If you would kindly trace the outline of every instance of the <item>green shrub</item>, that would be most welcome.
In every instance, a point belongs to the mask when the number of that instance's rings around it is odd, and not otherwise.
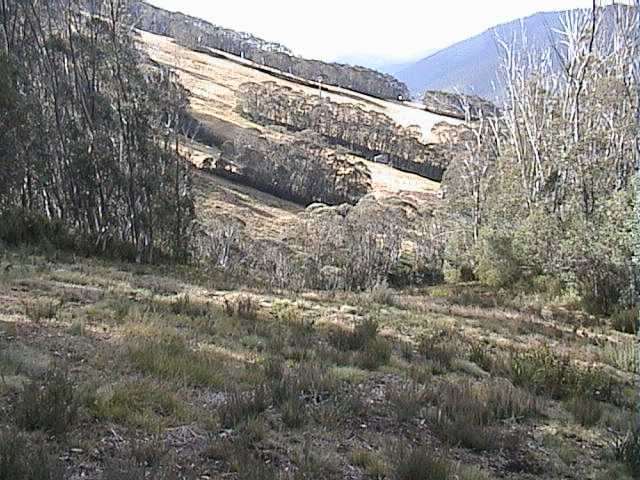
[[[75,247],[76,241],[68,231],[63,222],[59,220],[51,220],[37,212],[25,209],[9,209],[0,214],[0,240],[5,243],[11,246],[18,246],[26,244],[47,244],[58,249],[71,249]]]
[[[479,243],[476,247],[475,258],[476,256],[476,266],[475,271],[476,275],[481,282],[489,286],[498,288],[512,286],[521,276],[521,267],[516,257],[512,243],[512,237],[508,235],[486,229],[483,229]]]
[[[33,381],[26,386],[17,401],[15,407],[15,417],[17,425],[26,430],[42,430],[47,431],[57,436],[64,436],[68,430],[74,423],[77,417],[79,402],[76,397],[74,387],[65,372],[56,368],[48,371],[43,381]]]
[[[0,435],[0,480],[64,480],[64,466],[51,452],[49,448],[42,444],[33,445],[29,443],[24,435],[14,430],[1,430]]]

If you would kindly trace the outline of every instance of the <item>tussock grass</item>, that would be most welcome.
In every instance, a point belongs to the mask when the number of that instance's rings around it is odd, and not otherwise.
[[[256,300],[251,295],[241,295],[233,299],[225,298],[224,301],[224,311],[227,316],[239,318],[243,320],[253,321],[257,320],[259,306]]]
[[[415,384],[409,382],[388,387],[385,393],[386,400],[392,407],[398,421],[403,422],[411,420],[417,416],[424,405],[424,390]]]
[[[1,429],[0,434],[0,478],[4,480],[64,480],[64,466],[60,460],[56,458],[53,450],[42,443],[34,445],[20,432],[13,429]]]
[[[537,394],[544,395],[557,400],[563,400],[579,392],[587,397],[616,403],[621,401],[620,387],[613,378],[600,369],[577,367],[567,355],[555,355],[548,345],[543,344],[526,350],[512,351],[502,359],[498,369],[502,374],[510,378],[516,385],[521,386]]]
[[[474,383],[466,379],[458,381],[445,381],[440,383],[427,393],[427,398],[436,408],[430,412],[430,417],[436,431],[441,438],[452,446],[460,445],[476,450],[493,450],[507,445],[497,423],[505,419],[523,419],[536,415],[539,410],[538,402],[527,393],[515,388],[508,381],[496,380],[485,383]]]
[[[391,346],[389,342],[378,334],[379,325],[377,321],[370,319],[366,319],[355,325],[354,330],[347,330],[339,328],[332,329],[329,333],[328,339],[330,344],[337,350],[338,354],[336,358],[338,364],[343,364],[352,363],[366,370],[375,370],[384,365],[389,363],[391,356]],[[341,357],[340,352],[349,354]]]
[[[566,407],[574,416],[574,417],[579,424],[585,427],[592,427],[598,423],[602,417],[603,413],[603,407],[601,403],[591,399],[578,397],[574,397],[565,402]]]
[[[351,463],[356,466],[362,468],[366,475],[372,478],[389,478],[391,471],[391,467],[382,455],[373,451],[361,448],[357,448],[351,451],[350,457]]]
[[[636,340],[633,336],[629,338],[621,338],[618,340],[606,340],[602,348],[601,353],[602,361],[620,370],[632,373],[638,373],[638,368],[636,364]]]
[[[62,308],[62,302],[54,299],[48,300],[38,300],[24,303],[25,314],[29,320],[35,323],[39,323],[45,320],[49,320],[56,319]]]
[[[225,373],[222,368],[225,364],[225,359],[211,352],[197,351],[192,350],[185,339],[177,334],[158,338],[150,338],[138,337],[130,340],[126,352],[126,357],[140,372],[182,384],[216,387],[224,386],[224,380],[221,376]]]
[[[227,393],[227,397],[225,403],[219,407],[219,413],[222,425],[226,428],[234,427],[243,422],[253,419],[266,410],[269,405],[269,391],[264,387],[259,387],[250,391],[232,391]]]
[[[114,422],[129,426],[146,428],[152,430],[164,421],[182,414],[179,403],[175,395],[165,388],[148,382],[129,382],[121,383],[97,390],[90,402],[90,409],[97,418]]]
[[[454,473],[453,465],[449,461],[430,452],[423,448],[417,447],[409,447],[405,445],[398,445],[393,448],[391,455],[394,460],[393,477],[396,480],[451,480]]]
[[[44,375],[49,368],[52,359],[49,356],[34,348],[24,345],[13,344],[7,345],[0,344],[0,375],[23,375],[29,377],[38,377]]]
[[[451,329],[443,329],[431,334],[424,336],[420,341],[418,351],[428,360],[432,361],[438,369],[443,372],[452,368],[453,361],[462,355],[459,343],[460,341],[459,334]]]
[[[49,432],[59,437],[64,436],[74,424],[78,417],[79,400],[76,394],[75,387],[66,373],[57,367],[48,371],[42,381],[33,381],[26,386],[16,402],[14,412],[16,424],[26,430],[41,430]]]
[[[634,307],[628,309],[616,311],[611,317],[611,323],[613,328],[619,332],[631,334],[636,334],[638,326],[638,322],[640,317],[640,311],[638,307]]]
[[[169,308],[172,313],[176,315],[183,315],[189,317],[208,317],[212,315],[212,309],[209,303],[198,301],[186,294],[177,297],[169,303]]]

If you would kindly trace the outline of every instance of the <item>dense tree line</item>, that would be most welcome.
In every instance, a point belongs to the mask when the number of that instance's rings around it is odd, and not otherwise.
[[[152,261],[158,253],[186,256],[193,216],[193,203],[188,169],[175,153],[179,120],[187,105],[185,91],[175,83],[168,71],[143,67],[145,60],[134,46],[127,14],[127,2],[123,0],[72,1],[0,0],[0,209],[6,230],[11,211],[13,220],[36,215],[50,222],[57,222],[96,250],[105,251],[117,245],[125,246],[136,261]]]
[[[463,120],[477,121],[482,117],[490,117],[500,115],[500,109],[492,103],[478,96],[440,91],[427,90],[424,94],[422,99],[426,110],[432,113],[451,117]]]
[[[295,56],[284,46],[257,38],[251,35],[219,27],[196,18],[177,13],[169,12],[152,6],[144,2],[136,2],[131,6],[131,11],[136,20],[136,26],[140,29],[153,33],[171,37],[192,48],[207,47],[221,50],[266,66],[312,81],[320,80],[324,83],[345,88],[376,97],[396,100],[400,97],[409,100],[410,94],[406,85],[391,76],[368,68],[306,59]]]
[[[371,158],[376,154],[387,154],[391,163],[397,168],[437,180],[441,179],[445,158],[445,151],[437,145],[425,145],[420,139],[420,133],[396,124],[391,118],[379,112],[366,110],[351,104],[333,102],[329,99],[310,96],[273,82],[256,83],[251,82],[242,84],[238,92],[240,114],[262,124],[275,124],[284,126],[294,130],[311,130],[320,134],[329,140]]]
[[[198,243],[200,254],[209,268],[220,269],[239,278],[251,278],[254,282],[273,288],[300,290],[309,289],[334,290],[372,290],[389,285],[403,286],[409,283],[429,283],[439,280],[442,268],[443,237],[429,208],[419,208],[393,200],[378,200],[372,195],[367,195],[354,205],[329,206],[319,203],[309,205],[297,224],[283,233],[284,241],[255,238],[239,220],[221,216],[216,218],[204,241]]]
[[[332,149],[311,132],[296,135],[293,141],[289,140],[278,141],[248,134],[239,136],[223,145],[223,157],[214,163],[208,162],[203,166],[219,175],[230,178],[276,196],[305,205],[315,202],[323,202],[328,204],[355,203],[370,190],[370,173],[364,164],[351,162],[346,155]]]
[[[487,283],[502,287],[517,284],[578,294],[586,307],[595,312],[610,313],[631,304],[631,225],[634,199],[632,182],[635,144],[638,133],[635,115],[639,100],[632,65],[640,53],[634,40],[638,30],[637,9],[617,6],[611,21],[603,22],[600,8],[592,14],[570,12],[563,20],[562,47],[540,58],[514,52],[506,42],[502,42],[506,88],[509,95],[509,106],[501,118],[484,118],[463,128],[461,147],[444,178],[447,187],[446,216],[450,236],[447,248],[447,260],[452,272],[474,275]],[[562,61],[562,71],[552,68],[554,61]]]

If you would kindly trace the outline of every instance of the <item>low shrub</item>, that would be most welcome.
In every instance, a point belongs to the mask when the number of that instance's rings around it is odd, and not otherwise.
[[[629,432],[615,443],[614,447],[614,451],[616,459],[624,463],[631,470],[633,478],[640,478],[640,428]]]
[[[393,473],[394,480],[451,480],[455,471],[450,461],[436,455],[419,446],[413,448],[401,445],[394,448],[391,455],[394,460]]]
[[[33,381],[26,386],[16,402],[14,413],[17,425],[26,430],[41,430],[49,432],[57,436],[64,436],[68,430],[74,423],[77,418],[79,402],[76,396],[74,386],[64,371],[55,367],[47,372],[43,381]]]
[[[353,330],[335,329],[330,332],[329,337],[329,343],[339,352],[346,352],[351,354],[340,360],[340,354],[336,358],[340,364],[345,364],[350,360],[358,366],[368,370],[374,370],[388,363],[391,357],[391,346],[388,341],[378,334],[379,325],[377,321],[370,319],[365,319],[356,325]]]
[[[631,334],[636,334],[637,332],[638,324],[640,316],[640,311],[637,306],[632,308],[617,310],[611,317],[611,324],[614,329],[621,332]]]
[[[398,420],[402,422],[411,420],[417,416],[423,405],[424,401],[422,388],[413,383],[410,382],[388,387],[385,393],[387,402],[391,405]]]
[[[183,315],[191,317],[209,317],[212,312],[209,304],[196,301],[186,294],[178,296],[178,297],[170,303],[170,308],[171,312],[177,315]]]
[[[233,299],[225,298],[224,301],[224,311],[227,316],[241,318],[239,319],[254,321],[257,319],[259,306],[256,300],[251,295],[241,295]]]
[[[39,323],[43,320],[49,320],[57,318],[63,303],[55,300],[42,300],[40,301],[36,301],[25,303],[25,313],[28,319],[34,323]]]
[[[578,397],[574,397],[565,402],[566,409],[571,412],[578,423],[585,427],[591,427],[597,424],[603,416],[603,408],[600,402],[586,398]]]
[[[226,402],[219,407],[219,413],[221,422],[224,428],[229,428],[234,427],[250,419],[255,418],[260,414],[266,410],[269,405],[267,388],[259,387],[254,390],[245,392],[236,391],[228,392]]]
[[[0,430],[0,480],[64,480],[64,466],[61,461],[51,454],[51,449],[42,444],[33,445],[29,443],[24,435],[14,430]]]

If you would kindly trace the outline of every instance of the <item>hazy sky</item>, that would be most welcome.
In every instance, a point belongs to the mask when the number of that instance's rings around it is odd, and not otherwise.
[[[428,50],[442,48],[481,32],[495,25],[538,12],[590,6],[592,0],[347,0],[321,0],[315,1],[283,0],[149,0],[153,5],[199,17],[221,26],[248,32],[265,39],[282,43],[297,53],[306,57],[333,60],[344,55],[363,54],[402,59],[415,57]]]

